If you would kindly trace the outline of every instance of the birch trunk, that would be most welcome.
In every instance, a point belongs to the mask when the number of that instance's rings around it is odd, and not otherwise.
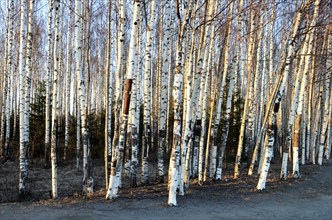
[[[247,71],[248,69],[247,77],[247,81],[246,90],[245,101],[242,116],[242,118],[240,130],[239,139],[237,151],[235,164],[234,171],[234,178],[238,177],[240,173],[239,171],[239,167],[241,163],[241,157],[242,153],[244,136],[245,132],[245,127],[248,108],[250,99],[249,98],[251,84],[252,72],[253,59],[254,51],[255,46],[254,45],[255,37],[253,33],[253,29],[254,31],[256,25],[254,19],[254,12],[251,12],[251,16],[250,21],[251,21],[250,30],[249,42],[248,55],[248,62]]]
[[[143,185],[148,183],[148,173],[149,163],[148,159],[151,142],[151,67],[152,59],[151,61],[153,47],[154,31],[153,26],[154,28],[155,12],[155,1],[153,0],[150,3],[150,7],[151,15],[149,23],[146,29],[146,40],[147,38],[145,53],[144,78],[144,106],[143,113],[144,117],[143,122],[143,131],[142,162],[142,172],[143,174],[142,181]],[[161,150],[159,145],[158,150],[158,179],[160,183],[162,178],[163,181],[163,147]],[[166,8],[166,16],[168,16],[167,12],[170,5],[168,0],[165,6]],[[167,32],[164,33],[167,35]]]
[[[113,165],[112,163],[112,169],[110,178],[108,191],[105,199],[111,199],[117,196],[119,184],[120,177],[122,170],[121,171],[122,166],[124,150],[125,134],[127,129],[128,117],[130,102],[130,96],[133,78],[135,70],[134,54],[136,49],[135,47],[136,43],[137,30],[139,25],[139,18],[141,5],[141,1],[134,1],[133,5],[134,9],[133,22],[130,39],[130,44],[128,60],[129,60],[128,70],[126,78],[125,92],[123,101],[122,106],[122,112],[120,132],[119,138],[119,142],[118,153],[116,159],[116,163]],[[123,11],[123,1],[120,1],[121,8]],[[125,12],[120,10],[121,15]],[[116,129],[114,133],[118,132]],[[120,32],[125,33],[121,30]]]
[[[173,134],[172,149],[171,153],[169,166],[170,170],[169,175],[169,179],[168,188],[169,186],[168,205],[171,206],[177,206],[176,195],[176,191],[178,186],[179,170],[180,153],[181,139],[182,138],[181,131],[181,107],[182,103],[183,81],[183,64],[184,48],[183,48],[186,44],[186,34],[188,22],[190,21],[191,14],[194,7],[194,1],[190,1],[185,13],[185,22],[181,24],[180,21],[178,26],[179,28],[178,40],[176,52],[176,64],[174,72],[173,100],[174,123],[173,126]]]
[[[29,6],[28,20],[27,35],[27,39],[26,60],[26,66],[25,87],[25,111],[24,120],[25,126],[24,137],[26,145],[26,149],[28,150],[30,149],[29,145],[30,129],[30,122],[29,124],[30,116],[30,103],[31,97],[30,99],[31,93],[31,85],[32,65],[32,38],[33,34],[32,30],[33,26],[32,21],[34,2],[34,0],[31,0]]]
[[[329,109],[330,95],[331,97],[330,90],[330,86],[331,74],[325,74],[324,81],[325,79],[324,92],[325,90],[324,97],[322,116],[322,128],[321,133],[319,138],[319,142],[318,161],[317,159],[318,165],[322,165],[323,164],[324,150],[326,142],[326,141],[328,122],[331,118],[329,120]],[[326,33],[325,48],[323,45],[323,50],[326,48],[326,51],[328,51],[327,49],[332,47],[330,46],[331,42],[331,37],[328,37],[328,30]],[[331,64],[327,64],[326,69],[331,68]],[[328,55],[324,51],[322,55],[324,56],[324,53],[327,57]],[[329,61],[326,61],[331,63],[330,59]],[[318,4],[317,2],[317,6],[318,8]]]
[[[141,25],[141,11],[139,13],[136,25],[137,25],[137,30],[134,30],[136,34],[134,39],[133,37],[134,43],[131,47],[133,50],[134,55],[129,61],[132,66],[130,66],[133,75],[130,105],[129,113],[130,121],[129,125],[131,130],[131,135],[126,137],[131,139],[130,143],[127,147],[131,147],[130,180],[130,187],[137,187],[137,180],[136,175],[137,177],[138,157],[138,140],[139,118],[139,114],[137,105],[139,105],[139,89],[138,84],[139,82],[138,77],[139,67],[138,63],[139,51],[139,42],[140,34],[139,36]]]
[[[270,117],[268,126],[267,130],[268,140],[268,144],[265,149],[264,157],[262,161],[262,171],[260,174],[259,180],[256,188],[259,190],[265,189],[266,181],[269,168],[270,164],[273,154],[273,148],[275,139],[274,135],[274,131],[276,122],[276,118],[280,107],[280,103],[282,99],[285,90],[288,77],[290,70],[290,66],[293,59],[295,53],[294,49],[296,45],[293,45],[296,43],[298,32],[302,17],[302,13],[304,12],[304,8],[311,4],[312,0],[309,0],[303,7],[303,8],[298,11],[296,16],[295,21],[292,32],[291,42],[288,48],[287,54],[285,62],[285,68],[281,70],[281,73],[284,74],[283,77],[282,82],[278,90],[276,98],[274,104],[274,108],[273,113]]]
[[[19,163],[20,168],[19,177],[19,194],[23,196],[26,192],[26,185],[28,168],[27,151],[27,145],[26,141],[24,137],[25,131],[25,119],[24,115],[25,113],[24,109],[25,105],[24,84],[24,80],[26,73],[25,63],[25,59],[26,41],[25,43],[26,35],[26,0],[21,0],[21,7],[20,5],[21,10],[20,21],[21,21],[20,28],[20,35],[19,64],[19,96],[20,94],[19,103],[19,110],[20,114],[19,119],[19,127],[20,132],[19,143],[20,150]]]
[[[56,155],[57,139],[57,131],[59,106],[58,99],[58,92],[59,70],[59,53],[58,55],[59,47],[59,14],[60,2],[59,0],[55,0],[55,11],[54,18],[55,16],[54,37],[54,51],[53,55],[54,67],[52,96],[52,100],[51,133],[51,158],[52,180],[52,199],[58,199],[57,172],[57,159]]]
[[[71,61],[72,49],[71,51],[72,45],[72,30],[71,26],[72,18],[72,11],[71,13],[72,4],[70,0],[68,0],[67,3],[69,8],[68,9],[68,13],[69,15],[67,25],[68,25],[67,40],[67,45],[66,52],[67,56],[66,65],[66,76],[65,105],[65,141],[64,154],[64,158],[62,159],[66,160],[67,159],[69,135],[68,133],[69,129],[69,124],[70,108],[70,94],[71,74],[71,65],[72,59]]]
[[[110,68],[111,56],[111,17],[112,1],[110,0],[108,2],[108,26],[107,35],[108,35],[107,39],[106,58],[105,79],[105,110],[106,108],[105,115],[105,142],[104,153],[105,171],[106,189],[108,189],[109,179],[109,171],[110,167],[109,165],[109,161],[111,158],[112,149],[111,140],[111,127],[112,95],[113,91],[112,90],[112,82],[113,78],[110,73],[111,72]]]
[[[122,74],[124,63],[125,65],[125,55],[124,51],[125,41],[125,28],[126,20],[124,8],[124,0],[119,0],[118,6],[119,8],[119,18],[117,40],[117,60],[116,71],[115,94],[115,106],[114,115],[115,119],[114,124],[114,135],[112,143],[112,154],[111,169],[110,173],[108,191],[107,189],[106,199],[112,199],[113,196],[114,186],[111,186],[110,183],[114,183],[116,175],[116,171],[117,155],[119,152],[119,143],[120,129],[121,109],[121,105],[122,99],[121,95],[122,87],[122,78],[124,74]],[[129,103],[128,106],[129,109]]]
[[[5,116],[6,121],[4,122],[6,128],[4,136],[5,136],[4,150],[3,154],[6,160],[7,159],[9,158],[10,139],[11,123],[10,125],[11,113],[11,99],[12,83],[11,83],[13,75],[13,64],[12,66],[13,58],[13,39],[14,17],[14,2],[13,0],[7,1],[8,20],[8,24],[7,29],[8,27],[7,40],[7,50],[6,61],[5,66],[6,64],[6,70],[5,74],[7,75],[7,87],[6,91],[7,92],[2,95],[6,97],[6,101],[3,104],[6,108],[4,113],[2,113],[2,118],[3,120]],[[2,127],[1,131],[4,132],[4,127]],[[1,148],[0,151],[2,150]]]
[[[207,42],[204,57],[203,71],[202,75],[207,75],[207,79],[205,87],[203,103],[202,130],[200,140],[200,149],[204,149],[206,145],[205,154],[205,159],[204,164],[202,163],[202,176],[201,183],[206,181],[207,173],[207,169],[210,149],[209,148],[209,143],[205,141],[207,133],[207,129],[208,115],[207,116],[209,105],[208,107],[209,96],[210,98],[209,92],[210,90],[211,78],[214,72],[213,70],[214,60],[212,60],[212,54],[214,50],[215,28],[213,22],[209,28],[209,32],[206,38]],[[215,14],[217,9],[217,5],[214,0],[211,7],[213,7],[212,12],[208,19],[211,20],[213,15]],[[230,6],[230,17],[232,17],[233,9],[233,1]],[[204,155],[204,150],[202,150],[202,154]],[[205,167],[203,171],[203,166]],[[202,160],[203,161],[203,155]]]
[[[170,46],[171,42],[171,36],[172,14],[172,1],[167,1],[165,7],[165,25],[163,45],[162,58],[161,82],[161,86],[160,109],[159,133],[158,154],[158,169],[157,178],[158,182],[163,183],[164,181],[164,155],[166,140],[166,131],[167,109],[168,85],[169,69],[171,54]]]
[[[53,14],[54,1],[52,0],[48,0],[48,36],[47,43],[46,66],[46,79],[45,110],[45,154],[44,152],[45,167],[49,165],[50,149],[50,139],[51,119],[50,111],[51,105],[51,72],[52,46],[52,33],[51,29],[52,27],[53,17],[52,12]]]
[[[289,152],[292,141],[292,131],[294,123],[296,119],[296,110],[300,107],[299,104],[299,96],[301,96],[300,91],[300,85],[303,84],[304,79],[303,74],[306,72],[302,71],[302,67],[304,64],[304,56],[301,56],[299,65],[297,69],[296,80],[295,78],[295,83],[292,95],[290,116],[289,116],[287,128],[287,133],[286,142],[283,151],[283,156],[281,172],[280,177],[282,179],[287,179],[287,168],[288,152]],[[309,40],[308,36],[305,40],[305,44],[301,50],[301,54],[307,54],[308,52]],[[300,83],[300,82],[302,78],[302,83]],[[296,123],[300,123],[297,120]],[[294,142],[297,142],[297,140],[294,140]]]

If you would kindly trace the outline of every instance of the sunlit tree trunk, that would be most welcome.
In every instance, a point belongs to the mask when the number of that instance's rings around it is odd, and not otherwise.
[[[209,154],[209,149],[207,146],[205,150],[206,143],[205,139],[206,139],[208,114],[208,103],[210,95],[208,94],[210,90],[210,73],[213,71],[212,66],[212,62],[211,58],[214,47],[214,23],[212,23],[208,26],[208,30],[206,33],[206,40],[204,54],[202,70],[202,76],[206,77],[205,82],[205,88],[201,87],[203,96],[202,101],[202,119],[200,139],[200,144],[199,142],[200,150],[199,155],[198,180],[201,185],[206,179],[206,172],[204,172],[204,167],[203,160],[207,167]],[[209,10],[208,20],[211,20],[217,9],[216,2],[212,0]],[[231,3],[230,10],[232,11],[233,7],[233,3]],[[205,162],[204,160],[205,155]]]
[[[192,176],[197,178],[198,174],[198,169],[199,147],[199,139],[201,127],[201,110],[200,112],[201,105],[199,105],[200,101],[200,96],[201,86],[202,82],[201,78],[201,72],[203,63],[204,53],[204,43],[206,42],[205,37],[207,32],[209,28],[205,28],[204,26],[200,28],[200,32],[199,39],[197,45],[197,53],[195,63],[194,72],[195,70],[194,84],[192,92],[192,96],[189,104],[193,106],[191,111],[193,111],[192,116],[192,122],[190,125],[191,127],[192,137],[189,143],[192,145],[193,151],[193,160],[192,158],[193,169]],[[208,7],[209,5],[206,1],[205,4],[204,14],[202,15],[198,13],[196,17],[203,17],[202,22],[206,22],[206,18],[208,13]]]
[[[134,9],[133,22],[130,39],[130,45],[128,59],[129,60],[124,95],[122,106],[121,126],[120,129],[119,140],[118,153],[116,157],[116,161],[114,165],[112,163],[112,169],[110,178],[108,191],[105,199],[111,199],[117,196],[119,184],[120,177],[122,170],[121,170],[123,159],[126,130],[127,130],[128,117],[130,104],[130,96],[133,78],[135,70],[135,60],[134,62],[136,47],[135,49],[136,44],[137,32],[139,24],[140,17],[141,1],[134,1],[133,6]],[[123,11],[123,1],[120,1],[119,3]],[[115,136],[118,131],[115,129]],[[120,10],[120,13],[125,13],[122,11]],[[124,33],[121,29],[120,33]]]
[[[179,22],[178,27],[179,27],[178,40],[176,52],[176,64],[174,72],[173,100],[173,111],[174,117],[173,132],[173,136],[172,147],[169,166],[169,177],[168,188],[169,186],[168,205],[170,206],[177,206],[176,195],[176,191],[178,186],[179,176],[180,149],[182,136],[181,133],[181,107],[182,103],[183,81],[183,65],[184,47],[186,44],[186,34],[188,22],[190,21],[191,14],[194,7],[194,1],[190,1],[188,7],[186,9],[184,23]],[[176,5],[179,7],[181,5]]]
[[[125,30],[126,20],[124,8],[124,0],[119,0],[118,6],[119,10],[117,41],[117,57],[116,72],[115,91],[115,95],[114,118],[115,116],[114,125],[114,136],[112,142],[112,152],[111,169],[109,177],[109,184],[106,196],[106,199],[112,199],[115,185],[110,186],[110,183],[115,184],[114,178],[116,177],[116,172],[117,156],[119,152],[119,140],[120,130],[121,108],[121,102],[122,98],[121,94],[122,88],[123,67],[125,63],[125,55],[124,51],[125,47],[125,35],[126,37]],[[129,109],[129,104],[128,107]]]
[[[293,93],[292,92],[291,108],[288,121],[287,130],[286,142],[283,151],[283,156],[281,172],[280,177],[282,179],[287,179],[287,172],[288,154],[292,141],[293,126],[296,118],[296,110],[298,109],[300,92],[300,85],[303,83],[304,79],[303,74],[304,72],[301,67],[304,65],[304,56],[301,56],[298,68],[296,70],[297,74],[296,75],[296,80],[295,78]],[[309,37],[305,38],[305,43],[303,47],[302,46],[301,54],[307,54],[308,50]],[[300,82],[302,78],[302,82],[300,84]],[[297,142],[297,139],[293,141]],[[293,148],[291,149],[294,149],[294,145]]]
[[[267,130],[268,140],[268,145],[264,146],[265,150],[264,156],[262,162],[262,170],[260,174],[259,180],[256,188],[259,190],[265,189],[266,182],[267,176],[269,170],[270,164],[273,154],[273,148],[275,139],[274,135],[274,131],[276,123],[276,119],[280,106],[283,95],[285,90],[288,77],[290,70],[290,66],[292,62],[295,53],[295,49],[296,45],[295,45],[298,35],[298,30],[301,23],[302,14],[305,8],[312,2],[309,0],[303,8],[298,11],[296,15],[292,32],[291,41],[292,43],[289,44],[286,58],[284,66],[281,70],[281,74],[283,74],[283,78],[280,86],[277,93],[275,101],[271,104],[274,104],[273,114],[268,117],[270,117]]]
[[[264,9],[260,9],[258,6],[258,13],[262,15],[260,15],[258,30],[257,39],[254,43],[254,48],[257,47],[257,50],[254,49],[254,57],[251,59],[256,59],[256,63],[253,62],[254,73],[253,78],[253,83],[250,88],[249,95],[249,100],[250,100],[248,112],[248,130],[246,147],[248,148],[249,152],[251,152],[255,141],[255,137],[257,134],[257,129],[260,116],[258,107],[260,102],[259,83],[263,76],[260,70],[261,50],[262,46],[263,34],[264,14]]]
[[[272,0],[271,5],[272,9],[272,13],[271,13],[269,25],[270,25],[270,31],[269,42],[270,46],[269,51],[269,84],[268,89],[269,87],[268,95],[269,99],[272,92],[273,85],[274,81],[273,72],[274,59],[273,53],[274,55],[274,33],[273,28],[274,30],[275,16],[275,0]]]
[[[245,132],[246,119],[247,115],[250,98],[249,97],[251,84],[252,72],[253,61],[254,51],[255,45],[254,47],[255,36],[253,32],[254,31],[256,26],[254,18],[254,11],[252,11],[250,17],[250,24],[251,22],[250,28],[249,43],[248,41],[249,46],[248,51],[248,61],[247,70],[248,68],[247,79],[245,101],[243,109],[241,125],[240,130],[238,146],[237,151],[235,164],[234,171],[234,178],[237,178],[239,175],[239,167],[241,163],[241,157]]]

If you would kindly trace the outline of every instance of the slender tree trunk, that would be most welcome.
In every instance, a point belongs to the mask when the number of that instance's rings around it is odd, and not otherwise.
[[[72,11],[71,13],[72,4],[70,0],[68,0],[67,3],[69,8],[68,9],[68,13],[69,15],[67,25],[68,25],[67,40],[67,45],[66,52],[67,56],[66,67],[66,84],[65,111],[65,137],[64,156],[63,160],[67,160],[68,148],[69,136],[68,131],[69,133],[69,127],[70,105],[70,94],[71,74],[71,65],[72,59],[71,61],[72,49],[71,51],[72,45],[72,30],[71,26],[72,18]]]
[[[291,43],[288,48],[287,54],[285,62],[285,69],[281,68],[281,74],[285,74],[283,76],[282,82],[278,91],[274,104],[274,108],[273,113],[270,117],[267,131],[268,139],[268,145],[264,146],[265,150],[264,157],[262,161],[262,171],[260,175],[258,184],[256,188],[259,190],[265,189],[266,181],[269,168],[270,164],[273,154],[273,148],[275,139],[274,134],[276,119],[280,106],[281,101],[285,90],[288,77],[290,70],[290,66],[292,62],[295,53],[294,48],[296,47],[295,43],[297,38],[298,32],[299,27],[302,19],[302,14],[304,11],[304,9],[313,1],[309,0],[303,8],[299,10],[296,16],[295,21],[292,32]]]
[[[115,186],[111,186],[110,183],[115,184],[114,179],[116,176],[116,172],[117,156],[119,153],[119,141],[120,129],[121,109],[121,105],[122,99],[121,94],[122,88],[123,66],[125,62],[125,55],[124,51],[125,47],[125,28],[126,20],[124,8],[124,0],[119,0],[118,6],[119,8],[119,16],[117,40],[117,56],[118,54],[117,61],[116,73],[115,92],[115,97],[114,118],[115,116],[114,125],[114,135],[112,143],[112,158],[110,175],[109,180],[109,185],[106,196],[106,199],[112,199],[113,195],[113,191]],[[128,107],[129,109],[129,104]]]
[[[138,81],[139,83],[138,76],[138,70],[139,70],[138,66],[139,40],[139,36],[141,20],[141,12],[139,12],[137,23],[137,27],[136,34],[134,39],[134,43],[131,48],[132,48],[134,53],[133,57],[129,61],[131,62],[132,74],[133,74],[132,79],[132,85],[130,105],[129,113],[130,121],[129,125],[131,128],[131,135],[127,135],[127,139],[131,138],[130,145],[126,147],[131,147],[131,153],[130,176],[130,183],[131,187],[137,187],[137,178],[138,156],[138,137],[139,121],[138,110],[137,106],[139,102],[138,101]]]
[[[60,0],[55,0],[55,25],[54,30],[55,28],[54,35],[54,55],[53,59],[54,63],[53,86],[52,93],[52,106],[51,129],[51,156],[52,178],[52,197],[53,199],[57,199],[58,195],[57,174],[57,159],[56,155],[57,139],[57,131],[59,106],[58,99],[58,92],[59,70],[59,63],[58,65],[59,60],[58,51],[60,46],[59,45],[59,14]]]
[[[331,87],[330,82],[331,78],[331,74],[325,74],[324,78],[324,99],[322,113],[322,119],[321,133],[319,138],[319,142],[318,161],[317,159],[318,165],[323,165],[324,149],[325,147],[327,134],[327,130],[329,122],[328,121],[332,119],[330,118],[329,120],[329,105],[331,93],[330,90]],[[324,51],[329,51],[328,49],[332,48],[331,47],[331,41],[332,41],[328,35],[329,30],[327,30],[325,36],[325,43],[324,41],[325,46],[323,46],[323,51],[322,56],[324,56],[328,57],[328,54]],[[329,59],[330,64],[326,63],[326,68],[328,73],[329,71],[328,67],[329,68],[331,68],[331,62]],[[315,4],[317,4],[317,8],[320,7],[318,6],[319,2]]]
[[[142,184],[148,184],[148,180],[149,160],[148,162],[149,151],[151,144],[151,67],[152,59],[151,61],[153,47],[154,31],[153,27],[155,18],[155,1],[153,0],[150,3],[151,17],[148,25],[146,28],[146,45],[145,54],[144,77],[144,92],[143,127],[143,135],[142,158]],[[163,152],[164,151],[160,152],[160,148],[158,148],[158,181],[162,182],[160,175],[163,178]],[[167,9],[171,5],[167,1],[165,6],[167,11]],[[167,31],[165,34],[167,35]]]
[[[7,40],[7,50],[5,68],[5,76],[7,76],[7,80],[3,83],[8,85],[5,85],[3,89],[6,91],[3,94],[3,107],[6,107],[2,113],[1,130],[1,140],[4,139],[4,146],[0,147],[0,153],[3,149],[3,151],[0,155],[3,155],[7,160],[9,157],[10,139],[11,123],[10,125],[11,115],[11,95],[12,87],[11,80],[13,76],[13,67],[12,63],[13,59],[13,39],[14,17],[14,0],[8,0],[7,3],[7,36],[6,34]],[[3,141],[1,141],[1,144],[2,145]]]
[[[110,67],[111,57],[111,18],[112,0],[108,0],[108,26],[107,35],[108,35],[107,39],[106,58],[105,79],[106,83],[105,84],[105,110],[106,108],[105,115],[105,142],[104,153],[105,171],[106,189],[108,189],[109,182],[109,172],[110,166],[109,162],[111,159],[112,148],[111,137],[111,125],[112,97],[112,93],[113,93],[112,89],[113,81],[112,83],[113,78],[110,73],[111,73]]]
[[[46,66],[46,79],[45,110],[45,152],[44,154],[45,166],[49,166],[50,152],[50,139],[51,119],[50,111],[51,107],[51,70],[52,48],[52,33],[51,29],[53,21],[53,17],[52,12],[53,14],[54,1],[52,0],[48,0],[48,38],[47,43]]]
[[[205,36],[206,40],[204,54],[202,70],[202,81],[205,81],[205,86],[201,87],[202,91],[201,95],[203,95],[202,100],[202,113],[203,111],[202,117],[200,137],[199,144],[199,159],[198,176],[198,180],[201,185],[206,178],[206,171],[204,176],[203,166],[204,168],[204,162],[207,166],[209,149],[208,147],[205,151],[206,142],[205,144],[207,126],[208,98],[209,97],[208,93],[210,85],[210,80],[209,82],[210,76],[210,69],[212,65],[210,59],[212,52],[214,49],[214,26],[213,22],[208,28]],[[216,10],[217,5],[215,1],[211,1],[209,8],[209,12],[208,19],[211,20]],[[231,3],[230,10],[231,12],[233,9],[233,3]],[[206,157],[204,161],[204,154],[206,151]],[[206,79],[204,79],[205,77],[206,75]]]
[[[192,11],[194,8],[194,1],[190,1],[185,13],[185,18],[184,23],[178,25],[179,29],[179,35],[176,52],[176,64],[174,72],[173,100],[173,112],[174,116],[173,133],[172,149],[171,153],[169,166],[170,170],[169,175],[169,181],[168,185],[169,187],[168,206],[177,206],[176,197],[176,192],[178,185],[179,172],[180,150],[182,136],[181,133],[181,108],[182,102],[183,80],[183,65],[184,47],[186,44],[186,36],[187,26],[191,16]]]
[[[253,59],[254,51],[255,45],[254,47],[255,36],[253,32],[254,29],[255,31],[254,11],[252,11],[250,21],[251,21],[250,30],[249,42],[248,55],[248,60],[249,62],[247,67],[248,71],[247,76],[247,81],[246,90],[245,101],[242,116],[238,146],[237,151],[235,164],[234,171],[234,178],[238,177],[240,173],[239,171],[239,167],[241,163],[241,157],[242,153],[243,145],[245,130],[246,120],[248,109],[250,99],[249,98],[251,83],[252,73]]]
[[[25,67],[25,59],[26,41],[25,43],[26,35],[26,13],[27,9],[25,0],[21,0],[21,13],[20,18],[21,22],[20,27],[20,45],[19,54],[20,52],[19,59],[19,84],[20,82],[19,89],[20,96],[19,101],[19,109],[20,115],[19,119],[20,135],[19,141],[20,143],[20,151],[19,162],[20,166],[19,179],[19,193],[22,197],[26,192],[26,184],[28,171],[27,148],[24,137],[25,131],[25,123],[24,119],[25,119],[24,115],[25,113],[24,109],[25,105],[24,84],[24,80],[26,72]]]
[[[118,154],[116,157],[116,162],[112,165],[112,169],[110,178],[108,191],[105,199],[112,199],[113,197],[117,197],[118,190],[120,177],[122,170],[121,171],[122,166],[121,165],[123,161],[124,148],[126,131],[127,130],[128,116],[130,104],[130,96],[133,78],[135,70],[134,54],[136,49],[135,47],[136,45],[137,31],[139,24],[139,18],[141,5],[141,1],[135,1],[133,7],[134,5],[133,26],[131,32],[129,54],[128,58],[129,62],[128,70],[126,78],[126,82],[123,102],[122,105],[122,114],[121,121],[120,134],[118,134],[119,138],[119,143]],[[123,3],[121,0],[120,5],[123,11]],[[115,129],[115,137],[118,131]],[[125,12],[120,10],[120,14]],[[120,32],[125,33],[121,30]]]

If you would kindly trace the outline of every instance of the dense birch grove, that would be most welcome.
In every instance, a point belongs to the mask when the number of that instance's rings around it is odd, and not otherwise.
[[[104,160],[105,198],[111,200],[117,198],[122,187],[135,187],[150,184],[167,183],[168,205],[177,206],[177,195],[183,196],[190,184],[204,185],[208,181],[214,180],[223,181],[223,169],[232,169],[234,179],[253,174],[257,177],[257,191],[270,187],[267,182],[271,162],[280,166],[280,179],[301,178],[301,166],[308,164],[324,165],[330,158],[332,139],[332,0],[297,0],[293,1],[257,0],[149,0],[99,0],[5,0],[0,2],[0,77],[0,115],[1,123],[0,158],[19,161],[18,194],[26,196],[28,184],[34,184],[29,179],[29,161],[39,157],[52,175],[52,199],[58,198],[59,175],[57,169],[58,161],[67,161],[76,164],[77,172],[82,173],[82,189],[77,189],[85,197],[94,192],[95,184],[100,184],[93,174],[93,161]]]

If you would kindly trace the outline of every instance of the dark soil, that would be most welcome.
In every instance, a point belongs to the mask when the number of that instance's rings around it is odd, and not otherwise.
[[[144,219],[150,218],[155,219],[176,219],[180,218],[191,219],[283,219],[301,218],[308,219],[332,219],[332,162],[327,162],[323,166],[313,165],[300,165],[301,178],[297,179],[279,180],[280,166],[279,161],[271,166],[267,184],[267,189],[260,193],[254,189],[258,181],[258,176],[246,176],[246,168],[242,168],[242,175],[236,181],[232,177],[233,168],[229,166],[224,171],[223,181],[208,180],[203,186],[199,186],[196,180],[191,180],[191,185],[186,191],[186,196],[178,196],[178,208],[171,208],[167,207],[167,184],[154,184],[155,175],[152,175],[151,185],[129,188],[125,183],[123,188],[119,190],[119,197],[112,201],[105,201],[105,192],[104,170],[102,161],[94,161],[95,193],[84,199],[81,194],[82,184],[82,173],[76,170],[75,161],[63,162],[58,164],[59,192],[59,199],[55,200],[50,199],[51,183],[51,168],[44,169],[41,160],[29,165],[29,176],[27,188],[27,196],[23,199],[18,197],[18,162],[8,161],[0,165],[0,219],[44,218],[74,218],[93,219],[108,218],[129,219],[133,218]]]

